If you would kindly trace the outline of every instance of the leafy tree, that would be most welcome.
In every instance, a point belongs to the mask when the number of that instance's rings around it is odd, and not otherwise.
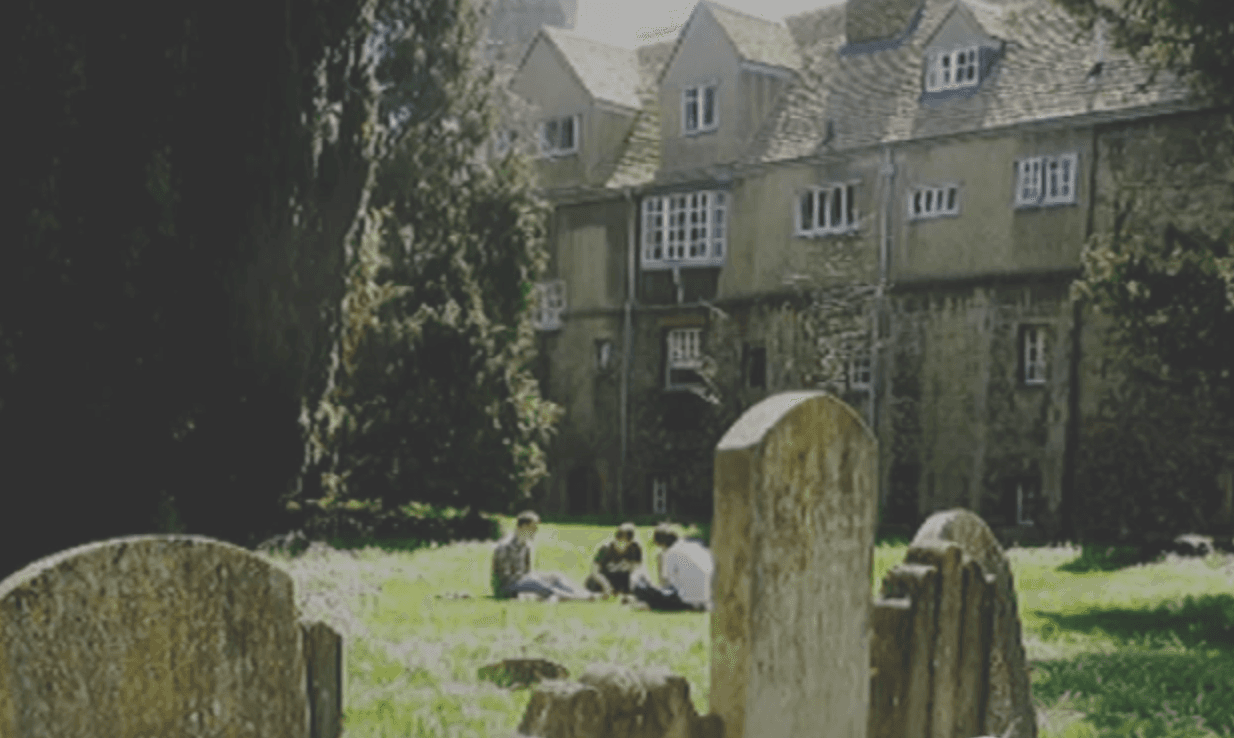
[[[1176,125],[1164,123],[1125,141],[1109,136],[1107,195],[1101,205],[1111,217],[1086,243],[1083,277],[1075,284],[1076,295],[1094,306],[1110,327],[1109,383],[1101,392],[1101,411],[1082,428],[1077,473],[1077,518],[1084,536],[1097,542],[1167,536],[1187,530],[1213,530],[1216,508],[1215,474],[1231,460],[1223,450],[1234,437],[1230,342],[1234,335],[1234,266],[1230,249],[1234,228],[1234,202],[1227,186],[1234,171],[1234,125],[1228,115],[1210,113]],[[1200,96],[1217,106],[1228,105],[1234,85],[1234,5],[1220,0],[1055,0],[1078,17],[1087,31],[1100,22],[1113,45],[1150,64],[1155,73],[1173,73],[1191,81]]]
[[[536,342],[527,311],[532,282],[545,266],[545,205],[534,197],[528,163],[517,153],[490,160],[482,154],[496,123],[491,76],[476,59],[479,13],[467,0],[386,0],[379,8],[386,52],[377,74],[384,85],[383,112],[393,132],[384,151],[363,245],[350,266],[343,333],[335,376],[316,413],[314,485],[304,496],[325,503],[347,498],[380,500],[392,506],[415,502],[503,511],[526,496],[545,471],[542,449],[555,417],[555,407],[541,399],[530,369]]]
[[[1087,538],[1119,540],[1199,530],[1230,532],[1218,529],[1216,475],[1232,460],[1225,450],[1234,438],[1234,357],[1228,349],[1234,337],[1234,195],[1227,184],[1234,171],[1234,123],[1227,114],[1211,114],[1192,125],[1165,126],[1109,148],[1108,226],[1097,230],[1085,246],[1082,278],[1074,285],[1076,295],[1092,304],[1109,327],[1108,381],[1098,415],[1081,431],[1082,456],[1078,466],[1078,519]]]
[[[300,397],[320,394],[342,289],[343,245],[369,190],[377,98],[364,52],[373,10],[364,0],[321,0],[237,8],[213,2],[93,4],[17,0],[0,31],[6,62],[6,93],[21,111],[8,117],[6,171],[10,184],[0,215],[7,246],[0,279],[0,461],[5,473],[0,573],[74,543],[166,525],[243,542],[277,524],[278,498],[290,488],[303,460]]]
[[[1172,72],[1191,79],[1203,91],[1228,101],[1234,88],[1234,5],[1224,0],[1054,0],[1078,17],[1087,31],[1097,23],[1102,23],[1112,44],[1152,64],[1155,69]]]

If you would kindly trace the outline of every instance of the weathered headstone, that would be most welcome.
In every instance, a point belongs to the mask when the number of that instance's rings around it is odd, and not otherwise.
[[[690,697],[689,684],[685,679],[664,669],[635,670],[615,665],[598,664],[587,667],[576,682],[553,680],[541,683],[531,697],[517,735],[544,738],[724,738],[723,724],[717,715],[698,716]]]
[[[0,734],[8,738],[74,738],[91,735],[132,738],[160,735],[197,736],[309,736],[311,704],[315,737],[336,737],[341,706],[341,640],[324,625],[299,623],[291,578],[265,559],[236,546],[197,536],[136,536],[83,545],[40,560],[0,582]],[[315,671],[306,669],[306,651]]]
[[[344,706],[342,700],[345,681],[343,644],[341,635],[322,622],[301,623],[305,656],[307,693],[309,697],[309,738],[335,738],[341,733]]]
[[[937,513],[923,524],[909,547],[905,563],[894,567],[884,579],[882,597],[875,602],[870,738],[966,738],[990,733],[1005,738],[1035,738],[1036,730],[1011,568],[991,531],[979,517],[964,509]]]
[[[854,409],[820,391],[777,394],[750,408],[728,431],[717,446],[715,466],[715,504],[711,540],[715,561],[710,706],[723,720],[727,738],[773,738],[817,734],[825,727],[828,735],[864,738],[867,730],[870,680],[869,626],[871,611],[872,550],[877,498],[877,442]]]

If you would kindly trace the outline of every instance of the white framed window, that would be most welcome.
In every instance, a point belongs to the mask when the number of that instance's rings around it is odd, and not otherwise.
[[[805,236],[827,235],[851,232],[858,228],[858,214],[856,209],[854,184],[830,184],[817,187],[813,187],[797,196],[796,225],[798,235]]]
[[[959,185],[951,185],[912,188],[909,193],[908,200],[908,212],[910,219],[921,219],[959,214]]]
[[[872,385],[872,365],[870,355],[862,354],[849,361],[848,367],[849,389],[860,391],[868,391]]]
[[[1035,157],[1017,161],[1015,166],[1016,176],[1016,185],[1015,202],[1017,206],[1034,205],[1040,203],[1042,187],[1041,157]]]
[[[1030,497],[1022,483],[1016,484],[1016,521],[1017,525],[1026,526],[1033,526],[1033,520],[1029,517]]]
[[[609,339],[597,339],[595,343],[596,355],[596,366],[599,371],[606,371],[610,369],[612,365],[613,341]]]
[[[702,367],[702,328],[679,328],[668,331],[666,338],[666,387],[671,388],[698,384],[700,380],[697,371]]]
[[[1022,353],[1023,381],[1027,385],[1041,385],[1046,383],[1047,357],[1046,329],[1042,326],[1023,326],[1021,335]]]
[[[1020,207],[1031,207],[1043,205],[1074,204],[1077,200],[1076,196],[1078,173],[1078,154],[1074,152],[1061,154],[1026,158],[1015,162],[1015,206]]]
[[[642,267],[650,269],[662,269],[685,265],[723,265],[726,239],[727,193],[720,191],[700,191],[645,198],[643,202],[643,230]]]
[[[926,91],[932,92],[976,86],[979,81],[979,48],[974,46],[934,53],[927,59],[927,70],[925,80]]]
[[[561,280],[552,280],[536,284],[536,304],[533,309],[532,320],[534,326],[539,330],[545,331],[561,329],[561,317],[566,305],[566,297],[565,282]]]
[[[653,480],[652,485],[652,510],[653,514],[662,515],[667,513],[667,481],[658,478]]]
[[[683,133],[690,134],[716,130],[718,126],[718,112],[716,102],[716,84],[708,84],[685,88],[682,93],[682,117]]]
[[[580,116],[575,115],[550,119],[541,122],[539,129],[539,142],[541,156],[559,156],[577,152],[578,148],[579,129],[581,120]]]

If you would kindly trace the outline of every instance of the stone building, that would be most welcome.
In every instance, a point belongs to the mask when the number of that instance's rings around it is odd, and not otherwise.
[[[538,286],[545,394],[567,409],[540,502],[547,510],[708,515],[712,489],[706,470],[719,424],[770,393],[821,385],[861,410],[880,440],[882,521],[915,524],[933,511],[959,505],[976,511],[1005,533],[1059,530],[1070,500],[1079,425],[1101,383],[1102,329],[1069,294],[1087,236],[1104,222],[1102,190],[1125,147],[1111,145],[1146,127],[1188,123],[1200,107],[1178,79],[1157,75],[1106,44],[1100,26],[1088,34],[1049,0],[854,0],[774,22],[701,0],[675,41],[629,51],[556,29],[542,28],[520,61],[511,88],[536,109],[540,184],[553,203],[550,279]]]

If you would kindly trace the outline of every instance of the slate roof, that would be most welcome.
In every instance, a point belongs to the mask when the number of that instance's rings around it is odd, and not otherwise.
[[[566,30],[545,25],[541,30],[560,51],[583,86],[594,99],[616,104],[631,109],[638,109],[641,105],[639,90],[643,82],[637,53],[633,50],[610,45],[581,36]]]
[[[899,48],[849,55],[838,53],[844,44],[842,11],[829,8],[786,20],[808,61],[808,67],[783,96],[744,158],[747,163],[762,163],[813,155],[822,149],[839,150],[1082,116],[1118,118],[1149,107],[1158,113],[1188,107],[1190,93],[1185,83],[1165,73],[1149,84],[1149,69],[1122,52],[1107,49],[1101,73],[1089,76],[1098,55],[1092,35],[1077,40],[1078,23],[1048,0],[927,0],[916,32]],[[987,32],[1004,43],[1002,53],[974,95],[936,101],[922,101],[922,80],[925,51],[929,41],[958,3],[963,3]],[[824,145],[830,119],[833,138]]]
[[[640,91],[641,107],[630,133],[622,144],[619,156],[610,175],[605,183],[605,187],[614,188],[636,186],[653,180],[660,163],[660,130],[661,124],[658,101],[658,81],[676,45],[676,41],[667,41],[642,47],[636,50],[640,72]]]
[[[759,165],[878,145],[1068,119],[1111,120],[1199,108],[1186,83],[1164,72],[1152,80],[1148,67],[1111,48],[1105,49],[1100,73],[1091,74],[1100,52],[1091,33],[1080,38],[1078,22],[1050,0],[926,0],[916,30],[898,47],[863,53],[844,53],[846,8],[844,2],[787,18],[782,25],[744,14],[708,0],[702,0],[748,60],[798,69],[738,165]],[[607,189],[653,183],[660,163],[660,117],[658,107],[658,83],[683,37],[630,51],[592,41],[554,28],[549,33],[592,94],[638,110],[630,133],[597,174]],[[922,81],[925,52],[932,38],[961,3],[987,34],[1003,45],[990,73],[973,93],[942,100],[923,100]]]

